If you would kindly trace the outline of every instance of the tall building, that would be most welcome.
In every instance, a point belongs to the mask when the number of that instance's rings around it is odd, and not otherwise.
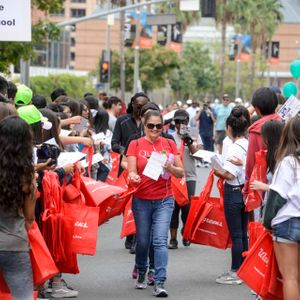
[[[97,69],[102,50],[106,49],[106,40],[107,22],[106,18],[95,19],[70,26],[63,27],[60,41],[55,41],[47,42],[36,49],[38,56],[37,60],[32,63],[34,64],[48,67],[65,68],[88,71],[92,71]],[[59,13],[46,15],[36,9],[32,13],[33,22],[46,19],[55,23],[59,23],[74,18],[84,17],[91,14],[97,10],[101,9],[98,4],[99,0],[65,0],[63,9]],[[119,23],[117,18],[114,23],[111,29],[110,45],[111,50],[117,50],[119,47]]]

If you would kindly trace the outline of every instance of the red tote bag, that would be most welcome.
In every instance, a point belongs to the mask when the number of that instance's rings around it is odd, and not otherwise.
[[[270,266],[270,262],[273,254],[273,243],[271,234],[267,231],[264,231],[252,247],[248,252],[246,257],[237,274],[247,285],[259,295],[261,295],[264,283],[265,277],[267,273]]]
[[[187,220],[185,225],[184,230],[183,238],[186,240],[190,240],[194,230],[194,228],[198,220],[198,217],[204,207],[204,202],[206,198],[210,195],[212,188],[214,180],[214,176],[213,171],[211,171],[203,188],[199,196],[192,196],[191,199],[191,204]]]
[[[72,250],[73,253],[91,255],[95,255],[96,251],[96,247],[98,234],[98,229],[99,207],[90,207],[83,205],[78,205],[74,204],[64,203],[63,206],[63,210],[64,216],[71,218],[73,221],[73,236],[71,244]]]
[[[81,183],[81,190],[85,197],[85,198],[87,205],[92,206],[98,206],[104,201],[112,196],[119,197],[117,196],[127,191],[127,189],[124,188],[119,186],[114,186],[100,181],[96,181],[91,178],[87,177],[80,177]]]
[[[136,233],[136,226],[133,213],[132,210],[132,195],[130,199],[128,202],[127,202],[124,213],[123,219],[121,232],[120,237],[121,239],[125,237],[125,236],[132,235]]]
[[[116,153],[117,152],[112,152],[111,154],[112,164],[112,168],[109,173],[106,180],[106,183],[113,185],[115,185],[116,182],[118,178],[118,174],[120,162],[120,154]]]
[[[186,181],[185,177],[181,178],[177,178],[173,176],[171,178],[171,183],[173,194],[175,200],[179,206],[184,206],[188,204],[189,202],[188,193],[187,188]]]
[[[28,231],[28,238],[31,246],[30,253],[32,267],[33,273],[34,285],[39,285],[43,283],[47,280],[51,278],[59,272],[50,253],[43,237],[40,231],[36,222],[34,222]]]
[[[264,182],[266,182],[267,163],[266,162],[266,151],[264,150],[260,150],[255,153],[255,163],[249,182],[249,184],[256,180]],[[261,206],[262,200],[262,191],[258,191],[249,189],[249,192],[246,199],[245,200],[245,211],[251,211]]]
[[[85,198],[82,192],[81,191],[81,183],[80,176],[79,172],[77,168],[75,168],[75,172],[73,173],[71,182],[70,183],[66,185],[65,181],[62,189],[63,191],[63,200],[68,203],[77,204],[85,204]]]
[[[249,222],[248,226],[249,244],[249,250],[250,250],[257,240],[263,233],[266,230],[262,224],[263,223],[257,222]]]

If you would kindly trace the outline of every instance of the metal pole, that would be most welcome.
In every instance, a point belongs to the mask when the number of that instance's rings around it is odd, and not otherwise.
[[[134,85],[133,92],[134,94],[138,92],[138,88],[139,72],[139,55],[140,37],[140,12],[141,11],[137,10],[136,30],[135,44],[134,57]]]
[[[147,1],[135,4],[117,8],[115,9],[108,10],[104,12],[93,13],[92,15],[86,16],[81,18],[77,18],[66,21],[59,23],[56,24],[56,26],[61,26],[61,27],[69,25],[77,24],[77,23],[86,21],[94,19],[98,19],[100,17],[106,16],[112,14],[120,13],[120,12],[137,8],[145,5],[156,4],[168,1],[169,0],[155,0],[151,1]]]
[[[235,97],[238,98],[239,98],[240,90],[240,66],[241,60],[240,62],[241,51],[240,38],[240,34],[238,34],[238,44],[237,42],[238,48],[237,62],[236,67],[236,90]]]
[[[28,60],[29,61],[24,61],[22,58],[20,61],[20,68],[21,82],[22,84],[29,85],[29,75],[30,61]]]
[[[171,41],[172,30],[172,26],[173,25],[169,24],[167,26],[167,43],[168,45]]]
[[[124,33],[125,15],[125,11],[121,11],[123,12],[120,12],[120,80],[121,96],[121,100],[125,102],[125,88],[126,90],[125,81],[125,56],[124,37]]]
[[[110,39],[111,25],[109,24],[109,20],[107,20],[107,25],[106,40],[106,44],[105,59],[108,63],[109,68],[108,73],[108,81],[105,85],[105,90],[107,94],[108,94],[110,86],[110,73],[111,69],[110,62]]]
[[[268,86],[271,86],[271,82],[270,69],[271,65],[270,61],[272,52],[272,41],[270,40],[268,41],[268,45],[267,62],[267,82]]]

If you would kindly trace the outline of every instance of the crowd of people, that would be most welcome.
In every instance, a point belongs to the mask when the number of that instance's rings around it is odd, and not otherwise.
[[[120,154],[119,175],[126,169],[128,184],[136,188],[132,202],[132,209],[137,233],[126,237],[125,246],[135,257],[132,274],[137,289],[145,289],[149,284],[154,286],[154,297],[168,297],[168,292],[164,285],[167,279],[168,249],[178,249],[178,236],[183,234],[191,204],[180,205],[175,201],[172,186],[174,180],[184,178],[186,184],[188,199],[195,195],[197,176],[197,167],[209,167],[209,163],[192,156],[199,150],[216,151],[222,155],[223,168],[213,168],[214,174],[224,180],[224,213],[232,242],[231,253],[231,266],[229,271],[217,277],[216,282],[220,284],[241,284],[242,280],[236,274],[244,260],[242,253],[248,250],[248,236],[247,227],[250,220],[262,221],[274,199],[279,203],[272,218],[264,221],[266,228],[272,231],[276,257],[283,280],[284,300],[300,299],[299,267],[300,217],[300,121],[299,114],[284,123],[276,113],[280,96],[270,87],[259,88],[253,95],[250,108],[232,103],[228,94],[224,94],[220,103],[215,105],[189,100],[169,105],[163,110],[143,92],[132,95],[127,108],[122,100],[115,96],[108,97],[103,91],[97,96],[87,92],[80,100],[73,99],[63,88],[57,88],[49,95],[33,95],[32,90],[24,85],[15,85],[0,76],[0,269],[14,299],[19,300],[32,299],[33,284],[27,232],[34,220],[39,221],[44,206],[38,195],[42,188],[41,182],[45,172],[56,172],[62,185],[71,181],[75,169],[85,176],[89,174],[94,180],[106,182],[113,165],[112,153]],[[57,159],[45,156],[45,150],[57,153],[82,151],[84,147],[92,148],[94,153],[101,153],[102,160],[92,165],[89,171],[79,162],[57,166]],[[49,292],[52,298],[75,298],[79,294],[64,281],[62,273],[58,273],[44,284],[38,287],[39,299],[46,299]],[[262,181],[249,182],[255,163],[255,153],[261,150],[267,150],[267,177]],[[245,201],[250,190],[262,190],[263,200],[261,206],[250,213],[245,210]],[[161,172],[151,171],[150,164],[162,160]],[[190,241],[182,238],[183,247],[190,247]],[[95,140],[94,135],[102,135],[101,141]],[[181,213],[182,228],[179,220]]]

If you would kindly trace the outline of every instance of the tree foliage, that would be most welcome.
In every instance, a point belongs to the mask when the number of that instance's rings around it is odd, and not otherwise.
[[[40,21],[32,26],[32,42],[0,42],[0,72],[8,72],[10,64],[18,64],[19,60],[22,59],[27,60],[34,56],[34,46],[40,44],[43,40],[48,39],[57,39],[60,33],[60,29],[52,23]],[[64,0],[33,0],[32,5],[45,12],[50,13],[59,11],[62,7]]]
[[[170,73],[173,69],[178,67],[179,60],[177,54],[173,51],[167,48],[157,45],[150,49],[144,49],[140,50],[140,66],[139,70],[142,86],[144,91],[152,90],[156,88],[161,88],[165,86],[165,81]],[[132,91],[133,87],[134,63],[134,53],[133,49],[126,49],[125,55],[126,65],[126,69],[125,73],[126,79],[126,91]],[[120,75],[119,77],[120,61],[119,55],[117,52],[113,52],[112,59],[111,82],[111,88],[118,89],[120,85]]]
[[[85,92],[97,93],[95,89],[91,83],[88,77],[84,76],[78,76],[67,74],[59,74],[61,75],[37,76],[31,77],[30,81],[30,85],[33,91],[34,95],[42,95],[49,99],[50,99],[50,95],[53,90],[58,87],[64,88],[67,92],[68,95],[76,99],[82,99]]]
[[[184,45],[184,47],[181,59],[180,58],[179,68],[173,72],[170,81],[172,89],[177,92],[178,96],[187,98],[190,97],[198,97],[200,93],[201,95],[210,94],[215,94],[220,82],[220,76],[219,72],[217,68],[211,59],[209,49],[204,47],[201,43],[197,42],[189,42]]]

